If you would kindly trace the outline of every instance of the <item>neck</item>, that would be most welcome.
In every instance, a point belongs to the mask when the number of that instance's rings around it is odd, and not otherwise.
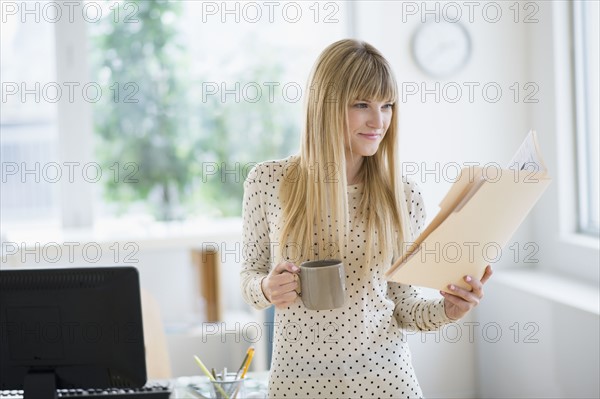
[[[350,185],[360,183],[358,174],[363,161],[363,156],[355,154],[352,158],[351,154],[347,153],[346,156],[346,170],[347,184]]]

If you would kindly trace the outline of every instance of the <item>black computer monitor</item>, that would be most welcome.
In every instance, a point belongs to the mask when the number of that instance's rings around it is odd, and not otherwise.
[[[132,267],[88,267],[84,268],[44,269],[0,269],[0,388],[4,390],[25,390],[24,398],[56,398],[56,389],[67,388],[142,387],[146,381],[146,371],[138,270]]]

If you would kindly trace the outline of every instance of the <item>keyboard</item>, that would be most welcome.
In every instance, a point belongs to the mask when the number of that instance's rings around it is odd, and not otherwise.
[[[57,394],[58,398],[78,399],[159,399],[169,399],[171,394],[171,388],[169,383],[156,382],[150,383],[140,388],[115,388],[93,389],[58,389]],[[15,390],[9,391],[0,391],[0,399],[23,399],[23,391]]]

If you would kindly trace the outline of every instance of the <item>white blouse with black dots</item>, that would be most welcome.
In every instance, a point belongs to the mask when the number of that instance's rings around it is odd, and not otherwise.
[[[348,186],[348,195],[351,229],[343,261],[346,275],[346,295],[344,307],[332,310],[318,311],[306,309],[299,297],[288,309],[275,311],[275,329],[269,383],[269,398],[322,398],[375,397],[406,398],[423,397],[412,366],[411,355],[404,335],[407,330],[434,330],[451,321],[445,314],[443,299],[424,299],[415,287],[386,281],[383,274],[392,263],[392,254],[384,264],[372,266],[369,274],[364,273],[366,237],[368,233],[356,210],[362,191],[362,184]],[[292,161],[292,156],[283,160],[263,162],[255,166],[244,183],[243,222],[243,239],[246,252],[241,273],[241,284],[244,300],[258,310],[270,306],[261,289],[261,281],[275,265],[271,251],[278,242],[282,209],[279,200],[279,190],[286,169]],[[405,189],[413,233],[418,234],[424,226],[425,216],[421,195],[414,182],[406,182]]]

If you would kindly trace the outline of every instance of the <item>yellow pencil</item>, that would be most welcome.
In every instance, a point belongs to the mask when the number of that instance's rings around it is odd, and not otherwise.
[[[255,351],[253,347],[250,347],[248,350],[248,358],[244,367],[244,369],[241,376],[242,379],[246,377],[245,376],[247,372],[253,357]]]
[[[196,362],[201,369],[204,373],[208,377],[210,381],[216,381],[216,380],[212,375],[211,373],[202,362],[195,354],[194,358]],[[229,397],[219,384],[215,384],[216,388],[220,391],[224,398],[229,399]]]
[[[250,346],[247,351],[245,356],[236,374],[235,380],[236,378],[236,380],[240,378],[247,361],[250,352],[253,347],[251,346]]]

